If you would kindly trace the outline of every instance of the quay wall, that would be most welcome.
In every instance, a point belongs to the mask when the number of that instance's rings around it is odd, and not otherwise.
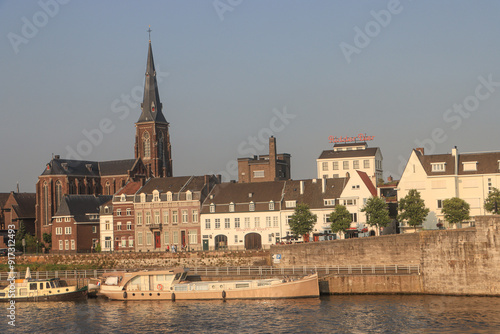
[[[421,280],[419,275],[345,275],[337,276],[333,275],[325,278],[321,278],[319,284],[321,294],[420,294],[424,293]]]

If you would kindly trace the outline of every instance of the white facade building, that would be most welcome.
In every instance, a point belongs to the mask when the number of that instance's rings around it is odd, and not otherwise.
[[[424,224],[425,228],[437,228],[437,223],[441,223],[446,227],[450,226],[444,219],[441,209],[443,200],[454,197],[458,197],[470,204],[470,216],[489,214],[484,209],[484,202],[493,187],[498,188],[500,184],[500,152],[470,153],[459,154],[455,147],[450,154],[424,155],[424,148],[413,150],[398,185],[398,199],[405,197],[411,189],[416,189],[420,194],[430,212]]]
[[[114,244],[113,239],[114,235],[113,230],[113,214],[112,199],[102,205],[100,208],[100,243],[102,252],[112,252],[114,249]]]
[[[383,170],[382,163],[383,159],[381,151],[378,147],[369,148],[365,142],[359,142],[361,143],[335,144],[334,149],[323,151],[317,161],[317,178],[330,178],[347,177],[351,176],[358,170],[365,172],[370,178],[375,186],[377,181],[383,177]]]

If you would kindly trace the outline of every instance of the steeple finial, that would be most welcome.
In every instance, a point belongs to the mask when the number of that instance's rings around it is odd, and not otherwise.
[[[151,36],[150,38],[151,34],[152,29],[151,31],[150,26],[149,24],[149,29],[147,31],[149,34],[149,40],[151,43]]]

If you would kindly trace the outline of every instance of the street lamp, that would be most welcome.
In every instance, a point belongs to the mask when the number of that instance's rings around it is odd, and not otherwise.
[[[36,240],[36,254],[38,257],[38,240]]]

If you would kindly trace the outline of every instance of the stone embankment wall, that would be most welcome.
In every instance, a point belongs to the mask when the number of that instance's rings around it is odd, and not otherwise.
[[[472,228],[434,231],[423,231],[419,233],[324,242],[318,243],[271,247],[271,254],[281,254],[281,262],[276,266],[303,265],[315,265],[319,266],[336,265],[344,266],[351,265],[362,265],[420,264],[420,275],[408,276],[386,275],[368,276],[351,276],[331,275],[321,283],[322,291],[332,293],[413,293],[459,295],[477,295],[500,296],[500,224],[500,216],[476,216],[476,226]]]
[[[263,266],[270,265],[269,251],[244,251],[234,252],[228,251],[226,252],[191,252],[169,253],[164,252],[158,253],[101,253],[87,254],[55,255],[51,254],[35,256],[22,256],[16,257],[16,264],[31,264],[35,263],[52,264],[91,265],[99,268],[122,269],[156,268],[178,266],[190,267],[205,266]],[[7,263],[7,257],[0,258],[0,263]]]

